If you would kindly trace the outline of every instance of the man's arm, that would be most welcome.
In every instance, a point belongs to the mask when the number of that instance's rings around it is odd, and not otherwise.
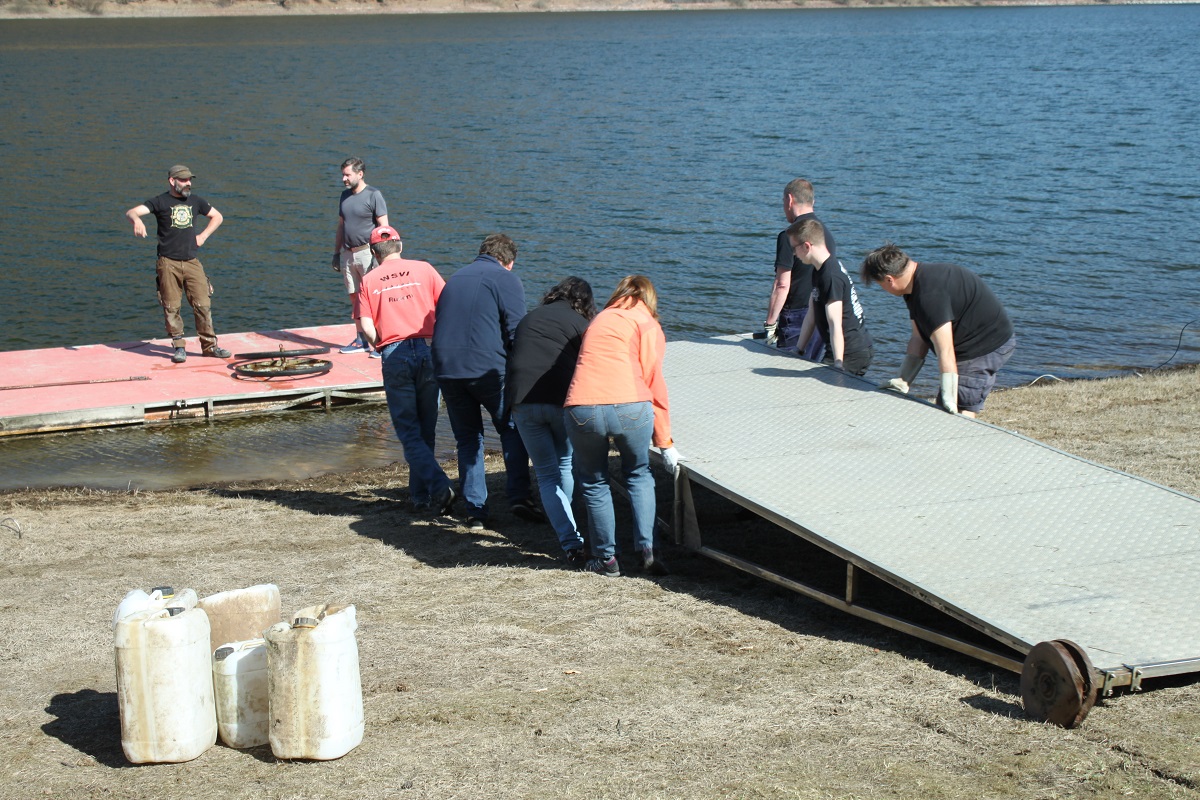
[[[939,372],[944,374],[948,373],[957,374],[957,363],[955,354],[951,322],[947,322],[933,331],[930,338],[938,358],[938,364]]]
[[[339,215],[334,252],[332,257],[331,264],[334,271],[341,272],[341,252],[344,246],[344,219]]]
[[[930,337],[938,357],[938,365],[940,376],[940,388],[939,399],[942,406],[951,413],[955,414],[959,413],[958,400],[958,373],[956,356],[954,350],[953,334],[951,323],[947,322],[935,329]]]
[[[207,214],[208,222],[205,228],[196,238],[198,248],[201,247],[223,222],[223,216],[216,208],[210,208]]]
[[[125,216],[132,222],[134,236],[141,238],[146,238],[147,232],[145,225],[141,217],[151,213],[151,209],[144,204],[140,204],[125,211]]]
[[[389,226],[388,216],[385,212],[382,216],[376,217],[376,227]]]
[[[363,315],[358,319],[364,335],[371,344],[375,345],[379,338],[378,333],[374,325],[372,317]]]
[[[929,346],[920,334],[915,322],[910,322],[912,331],[906,349],[906,355],[914,357],[918,359],[924,359],[928,352]]]
[[[833,365],[839,369],[843,369],[844,345],[844,339],[842,313],[843,301],[838,300],[829,302],[824,306],[829,328],[829,340],[828,344],[833,358]]]
[[[770,294],[767,315],[765,321],[767,325],[777,323],[779,315],[785,303],[790,287],[791,267],[787,268],[777,268],[775,280]]]

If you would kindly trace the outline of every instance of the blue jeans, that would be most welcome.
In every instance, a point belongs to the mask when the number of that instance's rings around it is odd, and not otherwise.
[[[522,403],[513,407],[513,418],[532,462],[537,480],[543,508],[558,537],[564,552],[582,548],[584,543],[578,530],[571,506],[574,489],[572,458],[572,448],[567,436],[562,407],[550,404]]]
[[[500,437],[506,472],[507,495],[510,503],[529,500],[531,496],[528,455],[509,413],[504,398],[504,377],[494,372],[476,379],[448,379],[439,381],[448,416],[456,442],[459,468],[459,480],[468,516],[484,519],[488,515],[482,408],[488,412],[494,427]]]
[[[807,315],[808,308],[805,306],[798,309],[783,309],[778,318],[777,347],[794,352],[798,350],[799,338],[803,322]],[[818,329],[814,328],[813,333],[805,347],[798,352],[801,356],[810,360],[818,360],[825,348],[825,342]]]
[[[383,383],[390,416],[409,468],[409,499],[415,503],[428,503],[434,495],[450,485],[450,481],[438,463],[434,454],[435,434],[438,412],[438,387],[434,377],[430,349],[425,339],[401,340],[386,346],[381,350]]]
[[[651,401],[624,404],[568,407],[563,412],[569,439],[574,449],[575,470],[587,508],[593,556],[606,560],[616,555],[615,517],[608,479],[609,439],[616,445],[621,459],[622,482],[631,497],[635,546],[637,550],[652,549],[656,509],[655,482],[649,466],[649,452],[653,431],[654,414]]]

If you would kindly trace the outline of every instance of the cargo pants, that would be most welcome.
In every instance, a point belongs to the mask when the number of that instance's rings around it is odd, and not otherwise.
[[[181,313],[181,305],[184,295],[192,309],[196,331],[203,352],[207,353],[218,347],[211,317],[210,297],[212,289],[201,263],[198,259],[183,261],[159,257],[156,265],[158,298],[163,310],[167,334],[172,338],[172,347],[185,347],[184,328]]]

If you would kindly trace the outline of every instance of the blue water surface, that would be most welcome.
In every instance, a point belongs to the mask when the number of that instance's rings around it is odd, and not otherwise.
[[[216,286],[214,309],[219,333],[348,321],[348,302],[328,263],[334,240],[340,162],[351,154],[366,158],[369,181],[382,189],[410,256],[429,260],[446,275],[470,260],[484,234],[501,229],[514,236],[530,303],[563,275],[581,274],[605,297],[620,276],[638,271],[655,279],[669,336],[746,331],[761,325],[773,272],[774,236],[783,226],[780,190],[791,177],[805,176],[817,186],[817,211],[834,232],[848,269],[885,240],[897,242],[919,260],[957,261],[982,273],[1011,311],[1021,344],[1001,383],[1022,383],[1039,374],[1086,375],[1157,366],[1183,341],[1175,362],[1200,361],[1200,304],[1200,49],[1200,6],[1140,5],[1060,7],[128,20],[6,21],[0,28],[0,350],[163,337],[154,291],[153,242],[133,238],[123,211],[164,189],[167,166],[184,161],[198,174],[195,190],[223,212],[227,221],[201,254]],[[903,303],[872,287],[863,294],[878,353],[870,374],[884,378],[896,370],[909,329]]]

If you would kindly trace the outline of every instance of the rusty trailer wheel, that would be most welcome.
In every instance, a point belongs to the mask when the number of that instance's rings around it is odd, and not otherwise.
[[[307,358],[274,358],[265,360],[244,362],[232,365],[234,372],[240,377],[259,379],[269,379],[279,377],[296,377],[326,373],[332,368],[332,361]]]
[[[1069,640],[1061,639],[1038,643],[1026,657],[1021,675],[1021,692],[1025,710],[1030,717],[1066,728],[1074,727],[1082,722],[1096,702],[1099,688],[1096,678],[1096,672],[1084,650]]]

